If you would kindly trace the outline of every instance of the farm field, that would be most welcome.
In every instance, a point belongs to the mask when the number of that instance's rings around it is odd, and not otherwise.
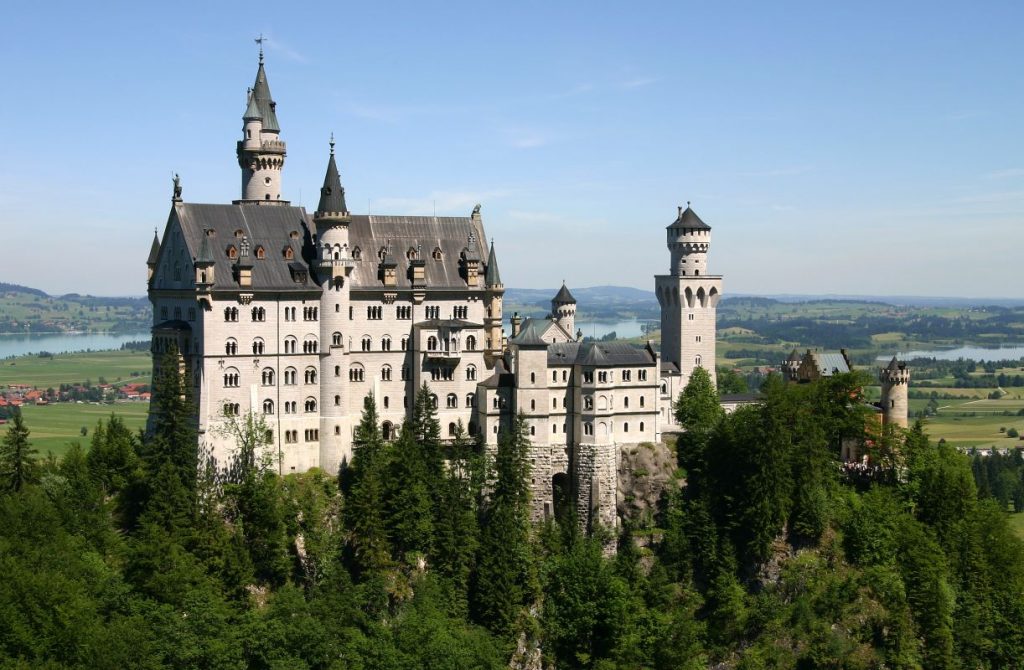
[[[118,415],[130,429],[135,430],[144,427],[149,407],[148,402],[125,402],[111,405],[107,404],[94,404],[60,403],[42,406],[28,405],[21,409],[26,425],[31,432],[29,440],[43,458],[52,452],[55,457],[61,457],[68,449],[70,443],[77,441],[87,449],[93,431],[98,421],[108,419],[112,413]],[[88,428],[88,435],[84,437],[80,434],[82,426]]]
[[[58,386],[62,383],[80,383],[89,380],[96,384],[101,376],[109,383],[119,381],[133,381],[148,382],[152,367],[151,356],[148,352],[124,351],[106,351],[62,354],[51,357],[25,356],[0,361],[0,387],[15,384],[23,384],[42,389]],[[133,371],[139,375],[132,377]]]

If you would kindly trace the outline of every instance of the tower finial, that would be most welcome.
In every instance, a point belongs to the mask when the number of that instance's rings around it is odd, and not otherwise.
[[[333,132],[331,132],[329,145],[330,143],[330,154],[333,156],[335,152],[334,150],[335,144],[334,136]]]

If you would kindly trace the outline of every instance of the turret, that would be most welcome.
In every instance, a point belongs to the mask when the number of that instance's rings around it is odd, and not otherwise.
[[[883,415],[883,423],[895,425],[905,429],[908,425],[908,398],[910,371],[905,362],[899,361],[894,355],[887,367],[880,369],[879,378],[881,385],[881,407]]]
[[[504,347],[502,321],[502,304],[504,289],[498,267],[493,239],[492,240],[484,275],[486,316],[485,320],[486,352],[492,361],[501,355]]]
[[[572,337],[575,329],[575,316],[577,303],[563,280],[562,287],[551,301],[551,315],[564,330]]]
[[[276,103],[272,99],[264,67],[263,51],[261,46],[256,80],[247,97],[247,103],[243,118],[243,138],[237,142],[236,149],[239,165],[242,170],[242,194],[235,204],[288,204],[281,196],[281,176],[286,154],[286,143],[279,138],[280,129],[276,114]]]

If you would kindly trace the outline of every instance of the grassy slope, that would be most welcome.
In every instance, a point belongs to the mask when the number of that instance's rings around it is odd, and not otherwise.
[[[46,456],[50,452],[59,457],[66,452],[71,442],[78,441],[87,448],[93,430],[99,420],[107,420],[113,412],[121,417],[127,426],[133,430],[144,427],[149,407],[147,402],[125,402],[112,405],[77,404],[63,403],[44,406],[25,406],[22,411],[26,424],[31,431],[30,440],[41,456]],[[88,430],[88,436],[82,438],[81,429],[84,425]]]
[[[90,379],[95,384],[102,375],[111,384],[119,378],[123,381],[136,381],[148,383],[151,370],[151,355],[147,352],[109,351],[84,353],[62,354],[49,358],[26,356],[0,361],[0,385],[25,384],[40,388],[56,387],[62,383],[80,383]],[[138,377],[131,377],[132,372],[140,373]]]

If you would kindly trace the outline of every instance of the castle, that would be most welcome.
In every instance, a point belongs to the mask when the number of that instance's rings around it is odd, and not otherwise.
[[[575,505],[580,519],[615,527],[617,468],[622,447],[659,440],[663,432],[675,430],[672,402],[698,366],[715,373],[716,312],[723,278],[707,273],[711,230],[688,205],[667,228],[670,271],[654,278],[661,311],[662,347],[583,341],[574,324],[576,302],[566,285],[552,299],[551,314],[545,319],[512,319],[509,337],[505,335],[502,303],[504,291],[493,240],[488,247],[479,205],[466,217],[360,215],[349,212],[332,141],[318,207],[312,215],[282,198],[282,175],[287,155],[261,52],[255,82],[248,95],[236,152],[242,178],[241,197],[230,204],[185,203],[177,176],[172,205],[162,236],[154,238],[148,261],[148,294],[153,307],[154,366],[173,342],[193,386],[200,441],[221,466],[228,462],[236,445],[224,429],[231,417],[253,412],[264,416],[275,461],[283,474],[319,467],[333,473],[351,456],[353,435],[368,393],[376,399],[384,439],[391,439],[412,411],[414,394],[426,382],[445,436],[455,436],[460,423],[491,449],[520,412],[528,425],[535,519],[553,514],[558,490]]]

